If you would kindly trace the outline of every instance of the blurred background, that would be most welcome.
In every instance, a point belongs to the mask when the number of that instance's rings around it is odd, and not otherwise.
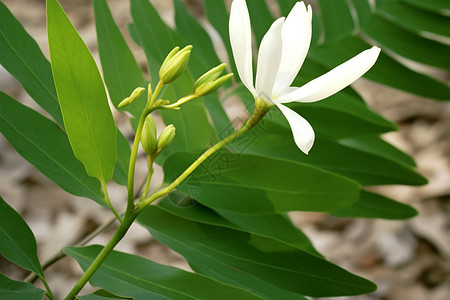
[[[420,212],[417,217],[404,221],[335,218],[321,213],[291,213],[292,219],[309,237],[317,249],[333,262],[347,269],[370,279],[378,284],[379,290],[373,294],[356,297],[351,299],[415,299],[445,300],[450,299],[450,102],[429,100],[360,79],[353,85],[362,95],[372,109],[398,125],[398,131],[384,135],[386,140],[415,158],[420,173],[427,177],[429,184],[421,187],[393,186],[376,188],[378,192],[415,207]],[[87,233],[110,219],[110,213],[91,201],[67,194],[41,174],[32,166],[16,153],[4,138],[0,135],[0,193],[26,220],[36,237],[41,261],[45,261],[62,247],[73,243]],[[182,257],[150,237],[147,231],[135,225],[116,249],[138,254],[161,263],[173,265],[189,271],[189,267]],[[39,44],[44,53],[48,57],[44,0],[2,0]],[[96,49],[96,37],[91,0],[59,0],[69,17],[98,61]],[[63,259],[45,272],[59,299],[71,288],[82,272],[72,259]],[[115,19],[129,43],[141,67],[146,69],[144,53],[131,41],[125,26],[131,21],[128,0],[109,0],[108,3]],[[0,66],[0,89],[29,106],[41,111],[29,97],[18,82]],[[23,279],[28,274],[0,257],[0,271],[14,279]],[[168,24],[172,24],[173,9],[171,0],[151,0]],[[205,20],[201,0],[184,0],[189,10],[211,30]],[[111,185],[111,198],[117,207],[122,207],[126,194],[123,188]],[[450,74],[435,69],[420,66],[426,73],[450,84]],[[227,110],[232,120],[245,114],[244,108],[229,103]],[[132,135],[125,116],[114,112],[120,126],[128,136]],[[106,243],[112,228],[94,239],[92,243]],[[138,162],[137,177],[145,173],[145,162],[140,167]],[[159,183],[162,177],[159,169]]]

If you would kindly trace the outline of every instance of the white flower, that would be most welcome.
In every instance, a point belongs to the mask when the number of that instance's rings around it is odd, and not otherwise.
[[[380,52],[379,47],[373,47],[360,53],[356,56],[325,74],[300,87],[290,87],[303,63],[310,45],[311,37],[311,25],[312,11],[310,6],[306,7],[303,2],[297,2],[287,17],[278,18],[271,26],[261,41],[257,63],[256,82],[254,86],[252,63],[252,49],[251,28],[249,15],[245,0],[234,0],[231,7],[229,26],[231,46],[239,75],[243,83],[255,98],[262,98],[277,106],[286,118],[291,127],[295,142],[302,151],[307,154],[313,145],[315,134],[310,124],[305,119],[283,104],[291,102],[314,102],[331,96],[355,81],[371,68],[375,62]]]

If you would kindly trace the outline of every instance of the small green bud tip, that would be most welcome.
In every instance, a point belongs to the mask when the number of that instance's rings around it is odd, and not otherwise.
[[[194,94],[201,96],[207,95],[215,91],[219,88],[227,81],[233,76],[233,73],[229,73],[216,79],[214,77],[214,80],[205,82],[206,83],[201,84],[196,87],[194,85]]]
[[[161,81],[166,84],[170,83],[177,79],[185,70],[188,62],[192,47],[191,45],[190,45],[178,51],[179,47],[175,47],[168,55],[164,61],[160,69],[159,74]]]
[[[175,136],[175,127],[171,124],[165,128],[161,134],[158,139],[157,148],[157,153],[159,153],[165,149],[170,145],[173,140]]]
[[[140,87],[139,87],[135,89],[130,96],[126,98],[119,103],[118,108],[122,108],[130,104],[136,100],[141,95],[142,95],[145,90],[144,88]]]
[[[148,155],[152,155],[156,151],[158,143],[157,140],[157,135],[156,126],[153,118],[150,114],[145,119],[141,137],[141,144],[144,150]]]
[[[225,69],[226,65],[227,64],[223,63],[213,68],[198,78],[194,85],[194,90],[199,86],[207,82],[213,81],[213,80],[217,79],[224,69]]]

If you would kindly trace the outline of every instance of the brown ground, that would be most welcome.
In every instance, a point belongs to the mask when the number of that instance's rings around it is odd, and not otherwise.
[[[292,213],[295,223],[303,229],[313,241],[316,247],[330,260],[352,271],[371,279],[379,285],[379,290],[372,295],[361,296],[351,299],[430,300],[450,300],[450,219],[450,103],[422,99],[360,79],[355,85],[373,109],[399,125],[399,132],[387,134],[384,138],[415,157],[419,170],[431,181],[428,185],[417,188],[398,186],[379,188],[380,192],[413,206],[420,211],[419,217],[406,221],[392,221],[357,219],[353,220],[339,219],[316,213]],[[4,139],[0,136],[0,195],[24,216],[37,238],[40,258],[44,261],[63,246],[109,219],[110,214],[91,201],[74,197],[62,191],[16,153]],[[151,238],[147,231],[135,225],[117,250],[137,253],[159,262],[189,269],[183,258]],[[45,9],[43,0],[3,0],[41,46],[44,52],[48,54],[45,29]],[[95,52],[96,40],[90,0],[75,1],[63,0],[62,4],[89,47]],[[65,258],[45,272],[59,299],[67,292],[81,273],[76,263]],[[0,89],[30,106],[36,106],[19,85],[4,69],[0,69]],[[128,1],[110,0],[109,4],[118,23],[123,28],[129,20]],[[0,258],[0,271],[13,278],[22,279],[27,274]],[[171,17],[171,1],[153,1],[166,19]],[[111,186],[114,203],[119,207],[125,194],[122,188]],[[450,82],[449,74],[426,69],[437,77]],[[94,239],[93,243],[106,243],[110,231]],[[187,1],[197,14],[201,13],[195,0]],[[134,46],[139,61],[143,64],[144,58],[141,51]],[[117,116],[120,123],[124,124],[123,117]],[[231,109],[231,114],[239,112]],[[145,170],[137,170],[141,175]]]

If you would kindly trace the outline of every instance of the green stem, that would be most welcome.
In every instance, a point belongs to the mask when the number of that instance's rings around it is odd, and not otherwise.
[[[143,193],[141,197],[143,199],[148,196],[147,195],[149,190],[151,180],[154,170],[153,166],[154,158],[155,157],[150,156],[149,155],[147,159],[148,173],[144,189]]]
[[[253,114],[241,128],[232,134],[226,137],[207,150],[195,161],[177,178],[171,183],[167,186],[159,190],[146,199],[139,201],[136,205],[136,210],[138,213],[148,205],[154,201],[167,194],[177,187],[181,182],[185,179],[202,163],[209,157],[214,153],[226,145],[242,135],[248,131],[256,125],[264,116],[269,110],[269,106],[256,106]]]
[[[44,278],[43,280],[42,278],[42,281],[45,287],[47,296],[50,300],[54,300],[56,299],[52,292],[50,287]]]
[[[157,85],[153,94],[152,95],[151,99],[149,99],[147,104],[141,115],[137,129],[131,152],[128,173],[128,195],[127,212],[131,211],[134,205],[134,178],[135,166],[139,144],[141,137],[142,130],[146,116],[151,112],[151,108],[147,105],[152,104],[158,95],[162,88],[164,84],[160,81]]]
[[[113,249],[120,241],[124,236],[137,216],[137,213],[131,211],[130,213],[125,215],[122,222],[111,239],[97,256],[92,263],[72,289],[66,297],[65,300],[72,300],[81,290],[107,257]]]
[[[106,185],[106,184],[102,179],[101,183],[104,193],[105,197],[105,201],[110,209],[118,220],[120,221],[118,222],[122,222],[122,218],[115,209],[110,200],[109,197]]]

